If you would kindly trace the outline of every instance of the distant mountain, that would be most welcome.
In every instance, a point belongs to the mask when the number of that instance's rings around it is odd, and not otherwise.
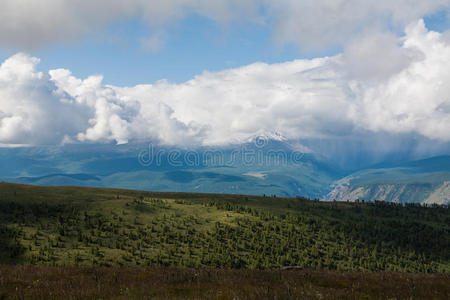
[[[294,143],[277,134],[259,136],[225,147],[206,147],[191,149],[155,146],[147,143],[135,143],[124,145],[68,145],[61,147],[45,147],[0,149],[0,178],[4,181],[41,185],[61,185],[107,187],[162,191],[171,191],[288,196],[289,197],[302,196],[327,200],[352,201],[359,199],[397,202],[434,203],[449,204],[450,192],[450,156],[442,156],[421,160],[400,163],[392,161],[362,168],[355,172],[343,169],[325,157],[312,152],[309,148],[299,143]]]
[[[343,175],[342,171],[324,158],[312,153],[307,153],[308,149],[297,143],[292,144],[278,134],[271,136],[259,136],[244,143],[226,147],[216,148],[205,147],[194,149],[180,149],[168,147],[159,147],[146,144],[114,145],[85,145],[81,146],[71,145],[60,148],[25,148],[0,150],[0,163],[6,164],[14,157],[15,167],[0,170],[0,176],[4,181],[42,185],[64,185],[112,187],[160,191],[175,191],[196,192],[291,196],[299,195],[314,198],[321,198],[328,190],[330,184]]]
[[[450,156],[441,156],[437,157],[392,165],[385,165],[381,164],[367,169],[356,172],[337,181],[332,186],[332,191],[326,196],[326,200],[349,201],[363,200],[372,201],[377,200],[401,203],[411,202],[418,203],[423,203],[450,204]]]

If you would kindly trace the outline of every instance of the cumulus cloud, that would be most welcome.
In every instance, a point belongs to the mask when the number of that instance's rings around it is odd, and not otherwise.
[[[434,139],[450,140],[450,115],[447,107],[450,102],[450,67],[448,58],[450,57],[450,45],[443,39],[441,34],[427,31],[422,20],[418,24],[410,25],[406,30],[407,38],[404,42],[404,48],[413,50],[417,53],[415,61],[406,68],[391,77],[388,81],[377,86],[366,89],[361,96],[362,101],[356,104],[353,118],[356,119],[362,116],[361,123],[371,131],[384,130],[391,132],[416,132],[424,136]],[[356,94],[362,94],[359,90]]]
[[[18,54],[4,61],[0,68],[0,143],[9,144],[38,144],[53,143],[74,134],[80,130],[80,125],[87,121],[84,117],[85,108],[78,105],[69,104],[63,100],[66,95],[61,91],[57,91],[49,76],[36,71],[35,67],[39,60],[23,54]]]
[[[402,32],[403,26],[424,16],[450,8],[450,0],[429,0],[423,1],[407,0],[276,0],[144,0],[41,0],[2,0],[0,4],[0,19],[2,23],[0,30],[0,46],[16,49],[30,49],[50,43],[73,40],[117,21],[132,19],[142,20],[154,30],[192,14],[197,14],[223,24],[234,21],[255,23],[272,28],[274,39],[282,44],[294,43],[305,51],[323,50],[331,46],[341,46],[354,36],[369,29],[373,30]]]
[[[75,77],[67,70],[51,70],[46,74],[35,71],[39,60],[19,53],[5,61],[0,67],[0,144],[59,144],[65,142],[107,142],[126,143],[133,140],[151,140],[170,145],[221,145],[239,142],[257,134],[277,132],[290,139],[320,138],[331,139],[346,137],[357,139],[367,133],[371,135],[414,135],[437,141],[450,142],[450,43],[442,34],[427,30],[422,20],[407,27],[405,36],[399,38],[383,34],[353,40],[343,53],[335,56],[275,64],[258,63],[214,73],[205,72],[182,84],[172,84],[166,81],[131,87],[117,87],[102,84],[102,76],[93,76],[83,80]]]

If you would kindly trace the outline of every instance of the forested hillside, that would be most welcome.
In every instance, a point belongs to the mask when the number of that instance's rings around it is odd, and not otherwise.
[[[158,193],[122,190],[69,187],[40,187],[2,183],[0,189],[0,262],[12,264],[133,266],[137,265],[198,267],[205,266],[232,268],[275,269],[285,266],[300,266],[306,269],[350,270],[369,271],[382,270],[393,271],[450,273],[450,213],[447,207],[439,206],[423,207],[411,204],[405,206],[379,202],[373,203],[320,202],[302,198],[290,199],[285,198],[203,194],[171,193]]]

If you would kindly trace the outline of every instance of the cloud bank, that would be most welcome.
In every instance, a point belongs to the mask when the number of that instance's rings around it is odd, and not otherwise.
[[[369,30],[401,32],[406,24],[430,14],[450,9],[450,0],[428,0],[424,1],[406,0],[276,0],[142,0],[2,0],[0,6],[0,19],[2,23],[0,30],[0,45],[14,49],[31,49],[52,43],[73,40],[118,21],[139,19],[148,24],[151,29],[160,30],[166,25],[180,20],[192,14],[200,15],[222,24],[229,24],[234,21],[255,23],[272,29],[274,39],[282,44],[294,43],[302,49],[310,51],[332,46],[341,46],[347,42],[349,38]]]
[[[450,0],[429,0],[425,1],[405,0],[303,0],[289,0],[275,1],[265,0],[264,4],[273,24],[274,32],[274,39],[282,43],[294,43],[304,50],[309,51],[322,50],[326,47],[333,47],[345,45],[355,36],[365,34],[369,31],[401,33],[406,25],[416,20],[439,11],[448,11],[450,7]]]
[[[136,140],[154,140],[162,144],[183,146],[224,145],[239,142],[257,134],[277,132],[290,139],[358,137],[365,134],[412,135],[442,142],[450,142],[450,40],[443,34],[427,30],[422,20],[407,26],[405,36],[398,38],[391,34],[376,34],[353,40],[340,55],[307,60],[299,60],[278,64],[257,63],[215,73],[205,72],[182,84],[172,84],[166,81],[131,87],[117,87],[102,84],[102,76],[96,76],[80,79],[73,76],[69,70],[59,69],[45,73],[37,71],[39,59],[19,53],[6,60],[0,67],[0,144],[56,145],[64,143],[108,142],[125,143]]]

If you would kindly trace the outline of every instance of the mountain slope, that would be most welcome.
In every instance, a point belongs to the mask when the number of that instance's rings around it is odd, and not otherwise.
[[[373,201],[378,200],[399,203],[408,203],[406,202],[433,204],[450,204],[450,156],[442,156],[433,158],[398,164],[390,167],[381,165],[365,170],[361,170],[335,182],[332,191],[325,197],[329,200],[346,201],[353,201],[360,200]]]

